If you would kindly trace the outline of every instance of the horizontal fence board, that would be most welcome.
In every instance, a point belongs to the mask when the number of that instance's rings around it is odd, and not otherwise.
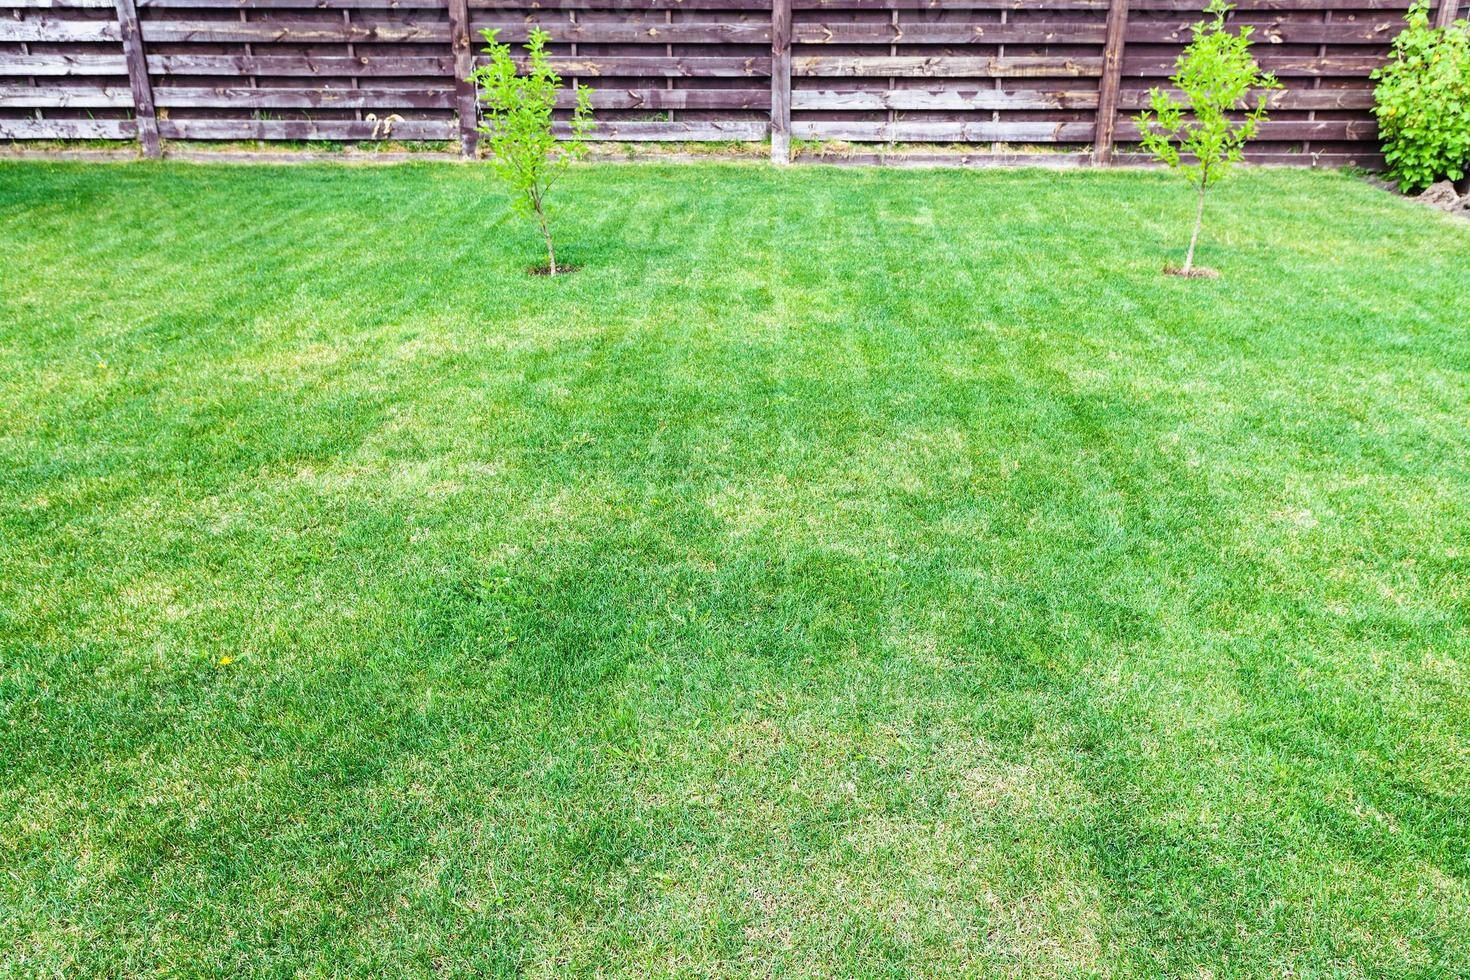
[[[449,35],[447,22],[414,23],[409,21],[352,23],[298,22],[288,20],[248,22],[218,21],[172,21],[144,20],[141,25],[145,42],[156,43],[251,42],[303,44],[337,42],[341,43],[410,42],[447,44]]]
[[[1101,23],[1058,23],[1022,21],[1004,24],[881,24],[799,23],[793,27],[793,42],[799,44],[1102,44],[1106,27]]]
[[[1411,0],[1236,0],[1235,8],[1238,13],[1248,13],[1254,11],[1315,11],[1337,10],[1408,11]],[[1130,0],[1130,10],[1176,12],[1189,15],[1198,15],[1195,19],[1203,19],[1204,3],[1197,0]]]
[[[118,23],[98,20],[84,20],[70,21],[47,17],[23,21],[0,18],[0,43],[53,43],[120,42],[123,37]]]
[[[1358,89],[1285,89],[1270,91],[1267,95],[1269,108],[1287,110],[1342,110],[1371,109],[1375,104],[1373,90],[1368,88]],[[1139,110],[1148,108],[1151,102],[1148,91],[1134,89],[1121,92],[1119,98],[1120,109]],[[1182,98],[1182,93],[1165,88],[1172,94]]]
[[[499,28],[498,40],[502,42],[523,42],[533,26],[542,26],[556,43],[624,43],[770,44],[770,28],[768,23],[738,23],[712,24],[675,22],[662,24],[636,22],[621,24],[596,21],[570,24],[547,24],[540,18],[518,23],[499,21],[473,21],[472,32],[478,40],[481,29]]]
[[[759,0],[530,0],[524,3],[507,3],[502,0],[469,0],[468,7],[471,11],[490,10],[517,14],[533,11],[558,10],[751,10],[758,11],[769,8]],[[247,0],[243,3],[239,0],[138,0],[139,8],[232,9],[241,8],[281,10],[329,9],[367,10],[446,10],[445,0]],[[0,6],[10,3],[24,3],[28,0],[0,0]],[[111,5],[102,0],[99,5]]]
[[[1376,123],[1371,120],[1338,120],[1328,121],[1276,120],[1263,121],[1259,127],[1258,141],[1290,141],[1307,140],[1330,141],[1352,141],[1373,138],[1377,131]],[[1119,140],[1137,140],[1139,136],[1139,126],[1133,118],[1124,117],[1119,119],[1117,126]]]
[[[179,108],[309,109],[314,108],[349,109],[389,107],[393,108],[448,109],[453,107],[454,88],[450,87],[435,89],[366,88],[254,88],[236,86],[211,88],[195,87],[155,86],[154,91],[155,102],[159,107]]]
[[[588,136],[592,141],[668,141],[672,142],[693,141],[759,141],[767,138],[770,126],[764,121],[647,121],[600,121]],[[559,136],[569,135],[569,129],[562,123],[554,128]]]
[[[1095,91],[1064,91],[1022,90],[1012,91],[985,89],[956,90],[898,89],[863,91],[844,91],[797,89],[793,91],[793,109],[834,111],[845,110],[1026,110],[1093,109],[1097,107],[1099,94]]]
[[[1259,46],[1285,43],[1304,44],[1389,44],[1404,27],[1404,20],[1397,18],[1376,18],[1370,21],[1321,23],[1253,20],[1238,17],[1229,25],[1235,30],[1248,24],[1253,27],[1252,42]],[[1191,21],[1168,24],[1157,22],[1140,22],[1136,20],[1129,24],[1125,38],[1129,44],[1149,43],[1187,44],[1192,38]]]
[[[791,0],[794,10],[901,10],[950,11],[977,10],[1076,11],[1087,10],[1105,12],[1109,6],[1106,0],[952,0]],[[1377,10],[1406,11],[1409,7],[1409,0],[1237,0],[1236,7],[1239,12],[1268,11]],[[1137,11],[1162,11],[1203,16],[1204,0],[1131,0],[1129,9]]]
[[[232,140],[349,140],[366,141],[381,139],[449,140],[456,136],[454,125],[448,121],[422,120],[406,120],[395,123],[390,127],[379,121],[347,120],[169,119],[161,118],[158,123],[160,135],[167,139]]]
[[[70,87],[34,85],[0,85],[0,108],[22,107],[27,108],[129,108],[134,105],[130,88],[125,84],[118,86],[92,87]]]
[[[0,139],[34,139],[57,140],[92,139],[131,139],[137,136],[137,124],[134,120],[82,119],[70,119],[0,118]]]
[[[469,0],[470,10],[536,11],[545,10],[687,10],[712,11],[754,11],[769,14],[771,7],[770,0],[529,0],[522,4],[506,3],[501,0]]]
[[[594,88],[590,97],[594,109],[647,110],[681,110],[730,109],[769,110],[770,92],[765,89],[709,89],[623,88]],[[557,105],[562,108],[571,108],[575,103],[575,97],[569,90],[558,94]]]
[[[1381,63],[1383,59],[1369,56],[1310,55],[1286,56],[1259,53],[1257,59],[1262,69],[1283,78],[1296,77],[1321,77],[1332,76],[1365,78]],[[1172,56],[1151,56],[1125,55],[1123,66],[1124,78],[1145,78],[1149,79],[1168,78],[1177,72],[1176,59]]]
[[[798,138],[877,142],[1017,142],[1034,143],[1057,142],[1086,142],[1091,140],[1094,130],[1093,123],[1036,122],[860,122],[792,121],[793,136]]]
[[[766,56],[758,57],[718,57],[630,56],[561,56],[548,59],[552,68],[564,76],[592,77],[607,76],[689,77],[770,77],[770,58]]]
[[[26,76],[49,77],[78,76],[127,76],[126,60],[120,52],[116,54],[45,54],[33,53],[21,56],[0,56],[0,76]]]
[[[975,153],[895,151],[855,152],[845,150],[840,153],[806,153],[797,158],[796,162],[809,165],[850,166],[880,166],[906,168],[976,168],[1009,167],[1072,168],[1091,165],[1091,153],[1063,150],[1020,152],[988,151]]]
[[[1101,74],[1101,58],[1035,57],[904,56],[806,56],[793,58],[793,75],[800,77],[1097,77]]]
[[[506,3],[501,0],[470,0],[468,7],[472,10],[490,10],[517,13],[546,10],[695,10],[718,11],[769,11],[769,1],[755,0],[529,0],[523,4]],[[408,10],[445,10],[445,0],[244,0],[136,0],[138,9],[190,9],[307,10],[320,9],[385,11]],[[114,9],[114,0],[0,0],[0,9],[47,10],[88,9]]]
[[[1247,150],[1246,163],[1256,165],[1309,166],[1330,167],[1357,166],[1381,166],[1383,162],[1381,153],[1367,148],[1355,151],[1347,150],[1330,150],[1319,152],[1264,150],[1256,148]],[[1136,152],[1120,152],[1115,154],[1115,161],[1121,165],[1144,166],[1155,164],[1155,160],[1149,155]]]
[[[406,42],[448,44],[448,23],[407,21],[335,23],[279,21],[239,22],[215,21],[148,21],[141,22],[145,43],[286,43],[290,44]],[[582,24],[543,25],[557,42],[608,43],[769,43],[769,27],[757,24],[651,24],[594,22]],[[0,41],[91,41],[120,39],[117,25],[100,22],[74,22],[69,24],[0,21]],[[538,21],[511,23],[502,22],[474,22],[473,33],[489,28],[499,29],[498,41],[525,42]]]
[[[1107,11],[1107,0],[899,0],[792,0],[793,10],[922,10],[931,11],[994,10]],[[769,1],[751,0],[529,0],[524,4],[505,3],[501,0],[469,0],[470,10],[723,10],[754,11],[769,10]],[[321,9],[380,10],[444,10],[444,0],[239,0],[137,0],[139,9],[241,9],[264,10]],[[1409,0],[1237,0],[1236,11],[1316,11],[1327,10],[1408,11]],[[113,9],[113,0],[0,0],[0,9]],[[1131,0],[1130,10],[1174,12],[1189,15],[1202,13],[1202,0]]]
[[[155,75],[202,75],[225,76],[232,75],[345,77],[358,76],[433,77],[440,79],[453,76],[453,59],[448,53],[441,57],[388,55],[330,56],[290,55],[148,55],[149,71]]]
[[[1010,0],[791,0],[794,11],[901,11],[910,10],[932,12],[983,10],[1086,11],[1106,11],[1108,4],[1106,0]]]

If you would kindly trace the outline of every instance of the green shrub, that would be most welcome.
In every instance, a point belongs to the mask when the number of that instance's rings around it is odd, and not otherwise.
[[[1463,19],[1442,30],[1429,26],[1429,4],[1421,0],[1407,14],[1408,27],[1396,37],[1388,63],[1372,74],[1377,81],[1376,110],[1388,171],[1406,192],[1416,192],[1441,179],[1460,180],[1470,169],[1470,25]]]
[[[1170,90],[1150,89],[1150,108],[1138,117],[1143,147],[1160,161],[1182,173],[1197,192],[1197,207],[1193,231],[1181,274],[1191,275],[1207,189],[1226,176],[1232,166],[1241,160],[1245,143],[1255,136],[1260,123],[1266,118],[1266,92],[1258,91],[1253,108],[1250,104],[1251,91],[1281,87],[1271,74],[1262,74],[1250,50],[1253,27],[1243,26],[1238,33],[1226,30],[1225,19],[1232,6],[1223,0],[1213,0],[1206,11],[1213,19],[1192,25],[1194,37],[1176,62],[1176,72],[1169,81],[1184,97],[1181,102]]]
[[[589,87],[574,86],[576,103],[570,118],[571,138],[559,145],[553,130],[553,113],[562,79],[550,68],[545,48],[549,35],[540,29],[531,30],[527,45],[527,73],[519,74],[509,46],[496,42],[497,30],[488,29],[481,32],[488,45],[483,50],[491,59],[476,68],[471,77],[485,106],[485,121],[478,130],[487,136],[495,171],[511,187],[513,211],[538,222],[547,250],[549,276],[558,272],[547,213],[547,198],[556,181],[583,151],[582,141],[593,126]]]

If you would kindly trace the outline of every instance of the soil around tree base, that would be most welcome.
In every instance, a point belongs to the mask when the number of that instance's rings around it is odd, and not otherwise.
[[[550,266],[544,263],[527,268],[528,274],[535,276],[551,277]],[[579,271],[581,265],[558,263],[555,276],[558,277]]]
[[[1172,265],[1166,265],[1163,271],[1168,275],[1184,278],[1199,279],[1218,279],[1220,274],[1217,270],[1200,266],[1195,266],[1186,272],[1180,267]]]

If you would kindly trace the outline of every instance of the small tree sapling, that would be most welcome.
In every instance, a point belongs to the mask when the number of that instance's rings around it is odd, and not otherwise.
[[[1237,32],[1226,30],[1226,14],[1233,8],[1224,0],[1213,0],[1205,11],[1214,18],[1192,25],[1193,38],[1176,62],[1176,72],[1169,81],[1183,96],[1182,102],[1173,92],[1157,88],[1150,89],[1150,108],[1138,117],[1143,147],[1161,162],[1182,173],[1197,192],[1196,216],[1185,261],[1178,274],[1195,275],[1194,258],[1202,223],[1206,190],[1226,176],[1233,165],[1242,159],[1244,145],[1253,138],[1267,114],[1267,90],[1282,87],[1272,74],[1262,72],[1250,52],[1252,27],[1246,25]],[[1251,91],[1257,90],[1252,106]]]
[[[559,144],[553,132],[553,113],[562,79],[550,67],[545,47],[550,38],[544,30],[532,29],[526,46],[527,73],[519,74],[509,46],[496,42],[497,30],[488,29],[481,32],[488,46],[483,49],[490,62],[478,66],[470,76],[486,109],[479,131],[487,136],[495,172],[511,187],[513,211],[537,222],[548,252],[547,274],[555,276],[558,271],[547,212],[547,195],[571,162],[584,152],[583,141],[592,128],[590,88],[574,84],[575,104],[570,116],[570,139]]]

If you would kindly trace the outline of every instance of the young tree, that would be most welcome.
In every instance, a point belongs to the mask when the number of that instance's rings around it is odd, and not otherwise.
[[[539,29],[531,30],[527,45],[527,73],[519,74],[509,46],[496,42],[497,30],[488,29],[481,32],[488,46],[483,49],[490,63],[477,66],[471,76],[485,106],[485,121],[477,128],[487,136],[495,171],[512,189],[512,210],[537,222],[547,248],[549,276],[558,273],[546,207],[548,194],[570,163],[585,151],[582,142],[593,126],[589,87],[574,85],[575,105],[570,118],[571,139],[558,146],[553,131],[553,111],[562,79],[550,68],[545,48],[550,35]]]
[[[1244,25],[1237,34],[1225,28],[1226,15],[1233,7],[1224,0],[1212,0],[1205,12],[1214,18],[1192,25],[1193,38],[1177,61],[1171,83],[1183,96],[1182,102],[1171,90],[1150,89],[1150,109],[1138,117],[1143,147],[1168,166],[1181,172],[1197,191],[1196,217],[1185,261],[1179,273],[1187,276],[1194,272],[1194,256],[1202,224],[1205,195],[1208,188],[1226,176],[1232,166],[1242,159],[1244,145],[1255,136],[1260,123],[1266,119],[1267,90],[1281,87],[1272,74],[1263,74],[1250,52],[1252,27]],[[1249,101],[1252,90],[1258,90],[1253,107]]]

